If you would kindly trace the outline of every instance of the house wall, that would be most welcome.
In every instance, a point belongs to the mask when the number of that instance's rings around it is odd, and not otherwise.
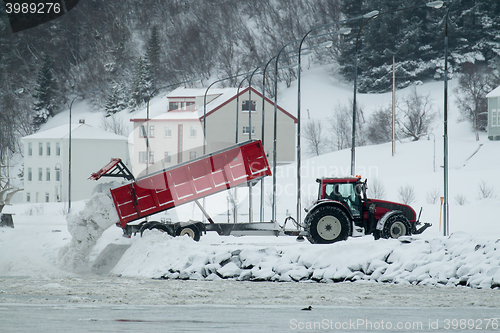
[[[218,150],[236,143],[236,99],[235,99],[208,116],[206,121],[208,144],[207,149],[209,152]],[[296,125],[291,117],[278,110],[277,135],[277,160],[278,164],[289,163],[295,161],[296,134]],[[272,163],[273,156],[274,118],[274,107],[271,103],[265,102],[265,113],[264,148],[270,163]],[[252,100],[256,102],[256,111],[251,112],[251,118],[252,128],[255,128],[254,134],[250,137],[254,139],[262,139],[262,98],[252,91]],[[248,100],[248,92],[240,96],[239,100],[238,115],[238,142],[242,142],[249,139],[249,133],[243,133],[243,127],[249,127],[249,111],[242,111],[242,100]]]
[[[172,119],[154,119],[149,121],[149,127],[154,126],[154,137],[149,136],[149,142],[150,152],[154,152],[154,159],[153,163],[149,164],[140,161],[140,152],[147,152],[146,138],[140,136],[140,127],[147,124],[140,122],[134,122],[134,128],[133,135],[134,145],[132,161],[132,167],[134,176],[139,177],[146,174],[146,165],[148,168],[148,173],[151,173],[200,156],[203,154],[203,129],[198,119],[180,119],[176,120]],[[165,152],[168,152],[170,156],[170,163],[165,158]],[[170,129],[170,136],[167,136],[166,129],[167,125]],[[182,144],[180,147],[179,143],[179,135],[181,134]],[[182,134],[180,131],[180,125],[182,125]],[[195,135],[191,135],[194,129]]]
[[[24,189],[23,194],[24,202],[38,203],[47,202],[47,195],[49,202],[63,201],[67,200],[67,189],[63,190],[62,186],[67,183],[68,164],[67,151],[67,147],[61,139],[39,139],[35,140],[23,140],[24,144]],[[56,156],[56,145],[60,144],[60,154]],[[59,181],[56,180],[56,168],[60,169],[59,174]],[[51,147],[50,155],[47,155],[47,142]],[[31,157],[28,150],[30,142],[32,146],[32,152]],[[39,143],[42,143],[42,155],[39,154]],[[39,181],[39,171],[40,167],[42,172],[41,179]],[[50,175],[50,180],[47,180],[47,170]],[[31,181],[29,174],[31,168]]]
[[[68,180],[69,148],[67,139],[33,139],[24,141],[24,189],[23,194],[24,202],[38,203],[47,202],[68,201]],[[108,163],[112,157],[121,158],[125,163],[129,162],[127,140],[90,140],[72,139],[71,181],[71,202],[90,198],[96,182],[86,179],[92,174]],[[56,155],[56,143],[60,144],[61,149],[60,156]],[[38,146],[41,142],[43,146],[43,154],[39,157]],[[33,155],[29,156],[28,151],[30,141],[33,147]],[[47,155],[47,143],[51,143],[51,155]],[[59,182],[56,178],[56,168],[60,168],[60,175]],[[102,178],[98,183],[109,182],[110,178]],[[28,179],[29,167],[32,171],[32,181]],[[42,181],[39,180],[39,168],[42,168]],[[50,172],[50,180],[47,179],[47,172]]]
[[[500,97],[489,97],[488,100],[488,138],[491,140],[500,140]]]

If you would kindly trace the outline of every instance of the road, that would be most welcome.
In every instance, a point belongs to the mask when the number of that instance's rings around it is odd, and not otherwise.
[[[0,278],[0,325],[2,332],[220,332],[369,332],[377,331],[404,332],[470,332],[480,330],[484,332],[500,332],[500,290],[480,290],[463,287],[440,287],[345,283],[326,284],[314,283],[272,283],[268,282],[198,281],[132,279],[109,276],[88,276],[58,277],[57,278],[11,277]],[[311,311],[300,310],[309,305],[313,306]]]

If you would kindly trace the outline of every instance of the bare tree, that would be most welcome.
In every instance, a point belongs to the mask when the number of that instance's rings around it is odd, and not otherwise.
[[[495,196],[494,187],[483,180],[482,179],[478,186],[479,195],[479,199],[481,199],[494,198]]]
[[[416,200],[416,196],[414,188],[410,185],[404,185],[406,186],[401,186],[398,190],[399,197],[401,201],[405,204],[410,204]]]
[[[405,115],[405,119],[400,122],[401,130],[405,135],[413,138],[413,141],[418,141],[422,136],[426,135],[431,124],[436,114],[433,109],[433,106],[430,94],[423,96],[418,94],[415,86],[414,85],[410,95],[405,98],[402,107],[397,106],[403,113]]]
[[[468,203],[467,197],[465,195],[461,194],[457,194],[455,197],[455,200],[456,204],[462,206]]]
[[[353,112],[352,100],[348,106],[338,104],[334,109],[333,116],[329,119],[332,131],[333,144],[335,145],[338,150],[352,147],[352,134]],[[366,144],[366,137],[363,126],[365,121],[363,111],[361,108],[357,108],[356,137],[356,146],[361,146]]]
[[[328,142],[326,137],[322,132],[322,125],[320,121],[316,120],[311,120],[306,124],[304,132],[304,138],[307,143],[308,147],[308,152],[312,155],[318,156],[325,152],[328,146]]]
[[[459,77],[459,85],[456,89],[457,95],[457,104],[463,120],[471,121],[476,137],[477,142],[479,139],[478,130],[485,131],[487,126],[487,112],[488,108],[486,95],[491,89],[490,85],[488,84],[489,76],[485,67],[481,67],[475,64],[469,63],[465,63],[462,68],[462,71]]]
[[[392,140],[392,110],[389,108],[381,108],[371,115],[367,127],[367,137],[370,142],[377,144],[388,142]]]
[[[117,135],[128,136],[128,130],[124,123],[122,119],[118,118],[115,114],[111,114],[111,115],[107,117],[104,114],[101,121],[101,128],[109,132],[117,134]]]
[[[371,180],[371,185],[368,186],[368,194],[370,198],[377,199],[383,199],[385,195],[385,189],[383,183],[377,178],[375,178]]]
[[[440,192],[438,188],[433,188],[432,190],[428,192],[426,197],[427,199],[427,203],[432,204],[436,204],[437,201],[440,196]]]

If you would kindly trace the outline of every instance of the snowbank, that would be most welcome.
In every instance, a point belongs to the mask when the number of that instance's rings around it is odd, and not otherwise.
[[[464,285],[476,288],[500,288],[500,240],[473,237],[464,233],[456,233],[448,237],[429,238],[407,237],[397,240],[384,240],[374,241],[372,237],[353,238],[346,241],[327,245],[300,243],[295,244],[291,243],[272,246],[260,246],[256,244],[213,244],[193,241],[187,237],[173,237],[155,230],[145,234],[143,238],[136,240],[125,253],[111,273],[133,277],[197,280],[225,279],[259,281],[303,281],[334,282],[364,280],[375,282],[421,285]]]
[[[71,214],[67,216],[68,230],[72,237],[71,242],[67,245],[60,249],[59,256],[60,265],[66,269],[73,271],[86,271],[89,267],[89,255],[92,249],[103,232],[115,223],[119,221],[110,192],[111,189],[121,185],[117,182],[100,183],[94,188],[91,199],[85,205],[84,209],[76,214]]]

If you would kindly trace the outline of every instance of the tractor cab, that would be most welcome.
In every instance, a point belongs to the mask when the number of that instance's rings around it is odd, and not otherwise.
[[[349,210],[354,218],[361,218],[363,213],[363,202],[366,198],[366,182],[362,182],[359,177],[348,177],[344,178],[327,178],[317,179],[317,182],[320,183],[319,194],[318,200],[332,200],[340,202]]]

